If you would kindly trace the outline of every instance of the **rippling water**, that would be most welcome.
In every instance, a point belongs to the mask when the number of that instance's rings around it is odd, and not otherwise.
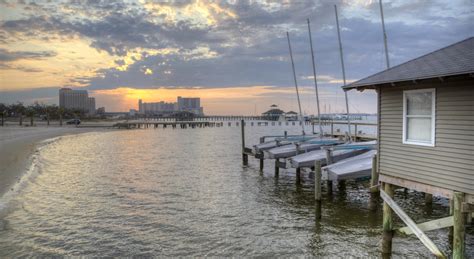
[[[381,209],[370,213],[368,206],[367,182],[348,183],[346,192],[337,191],[331,196],[324,195],[321,222],[315,220],[313,181],[306,173],[300,186],[295,183],[294,171],[282,170],[278,178],[274,177],[272,164],[267,160],[264,174],[258,171],[257,161],[250,158],[250,167],[241,167],[240,131],[238,127],[198,129],[158,129],[100,132],[63,137],[47,145],[38,153],[35,165],[26,185],[8,204],[8,209],[0,227],[0,257],[40,255],[127,256],[294,256],[302,255],[317,256],[379,256],[379,243],[381,239]],[[422,194],[398,192],[397,199],[406,196],[402,204],[409,208],[409,214],[418,221],[445,216],[448,211],[445,200],[436,200],[431,209],[424,207]],[[395,237],[394,256],[430,257],[428,250],[414,237]],[[286,129],[296,134],[298,127],[269,127],[247,127],[247,144],[256,143],[260,135],[280,133]],[[442,230],[429,233],[431,238],[445,251],[449,251],[447,232]],[[468,235],[468,247],[472,246],[472,235]]]

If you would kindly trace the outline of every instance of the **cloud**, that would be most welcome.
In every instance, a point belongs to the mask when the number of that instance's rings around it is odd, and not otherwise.
[[[0,66],[0,74],[11,87],[35,87],[35,82],[49,81],[39,86],[58,85],[80,85],[92,90],[105,90],[123,87],[138,89],[162,88],[173,89],[219,89],[260,85],[272,85],[275,92],[278,87],[285,89],[293,85],[285,32],[290,31],[298,79],[301,86],[313,86],[312,69],[306,18],[311,20],[319,86],[333,94],[335,102],[341,103],[341,94],[342,75],[335,24],[334,4],[338,5],[342,30],[342,40],[348,81],[356,80],[379,71],[385,68],[378,1],[349,1],[343,0],[329,1],[166,1],[114,2],[113,1],[72,1],[67,4],[52,1],[34,4],[10,3],[0,3],[2,10],[0,25],[0,61],[9,62]],[[385,17],[391,65],[395,65],[468,37],[472,35],[472,14],[469,1],[459,0],[446,2],[439,0],[430,1],[386,0],[384,4]],[[52,60],[47,64],[60,64],[55,67],[26,63],[34,59]],[[19,83],[17,78],[33,78]],[[57,80],[59,74],[68,79]],[[284,94],[279,93],[278,98],[284,98]],[[64,60],[68,60],[67,65],[63,65]],[[43,76],[37,79],[34,74]]]
[[[56,56],[57,54],[56,52],[50,51],[10,51],[6,49],[2,48],[0,48],[0,62],[6,62],[19,60],[24,59],[42,59]]]

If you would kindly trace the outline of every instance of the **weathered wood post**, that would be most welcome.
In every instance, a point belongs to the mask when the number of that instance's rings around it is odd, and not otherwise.
[[[264,167],[264,161],[263,154],[260,154],[261,156],[259,160],[259,168],[261,172],[263,171]],[[260,139],[260,143],[264,143],[265,137],[261,137]]]
[[[383,207],[383,226],[382,249],[382,254],[386,255],[387,254],[391,254],[392,249],[393,227],[393,212],[389,205],[384,200]],[[383,188],[386,194],[391,198],[393,198],[394,194],[394,189],[392,185],[387,183],[383,183]]]
[[[449,227],[448,237],[449,243],[453,244],[453,233],[454,227]],[[451,199],[449,201],[449,212],[450,216],[452,216],[454,211],[454,201],[455,200]]]
[[[465,258],[465,222],[466,214],[462,210],[464,198],[464,194],[460,192],[454,192],[453,195],[454,204],[453,211],[453,218],[454,222],[453,229],[453,259],[461,259]]]
[[[375,154],[372,159],[371,179],[370,182],[370,192],[373,193],[378,193],[379,191],[378,183],[378,179],[377,162],[377,158],[378,160],[377,154]]]
[[[369,191],[370,191],[369,209],[372,211],[375,211],[377,207],[379,192],[378,180],[377,161],[377,154],[375,154],[372,159],[372,164],[371,175]]]
[[[277,159],[279,158],[275,159],[275,176],[278,176],[279,174],[279,159]]]
[[[299,168],[296,168],[296,184],[300,184],[301,180],[301,168],[297,167]]]
[[[245,125],[244,124],[244,120],[241,120],[241,129],[242,147],[242,161],[244,166],[248,165],[248,156],[245,152],[245,128],[244,130]]]
[[[425,205],[427,206],[431,206],[432,204],[433,199],[433,195],[429,193],[425,193]]]
[[[315,162],[315,188],[316,214],[316,218],[319,219],[321,218],[321,193],[322,170],[321,167],[321,161],[317,160]]]
[[[326,165],[328,165],[332,164],[332,151],[330,149],[326,149]],[[333,181],[332,183],[332,181],[328,179],[327,182],[327,190],[328,194],[332,194]]]

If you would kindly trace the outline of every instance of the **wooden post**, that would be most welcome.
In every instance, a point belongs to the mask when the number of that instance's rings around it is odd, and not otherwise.
[[[317,201],[321,201],[321,190],[322,174],[322,170],[321,161],[317,160],[315,162],[315,200]]]
[[[245,128],[244,121],[245,120],[241,120],[241,132],[242,150],[242,161],[244,166],[248,165],[248,156],[245,152],[245,131],[244,126]]]
[[[460,192],[453,192],[453,217],[454,221],[453,232],[453,259],[460,259],[465,258],[465,218],[466,214],[462,210],[462,206],[464,199],[464,194]]]
[[[296,168],[296,184],[299,184],[301,180],[301,168],[297,167],[299,168]]]
[[[332,151],[328,149],[326,149],[326,165],[328,165],[332,164]],[[327,180],[327,190],[328,194],[332,194],[333,181],[329,180]]]
[[[261,172],[263,171],[264,167],[264,162],[263,153],[261,157],[259,160],[260,160],[259,163],[259,168]],[[264,143],[264,139],[266,138],[262,137],[260,139],[260,143]]]
[[[278,176],[279,174],[279,168],[278,163],[279,165],[279,159],[275,159],[275,176]]]
[[[431,206],[432,204],[433,199],[433,195],[429,193],[425,193],[425,205],[427,206]]]
[[[387,255],[387,254],[391,254],[392,250],[393,226],[393,215],[392,217],[393,212],[389,205],[384,200],[383,207],[383,226],[382,249],[382,254]],[[387,195],[391,198],[393,198],[394,194],[394,189],[392,185],[387,183],[383,183],[384,190]]]
[[[372,168],[371,173],[370,188],[370,192],[373,193],[378,193],[379,191],[379,187],[377,187],[378,183],[378,179],[377,162],[377,154],[375,154],[372,159]]]

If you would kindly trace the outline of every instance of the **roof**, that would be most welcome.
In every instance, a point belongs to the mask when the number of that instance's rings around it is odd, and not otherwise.
[[[271,115],[269,114],[273,115],[278,114],[282,114],[285,112],[279,109],[271,109],[263,113],[264,114]]]
[[[290,111],[285,114],[297,114],[295,115],[299,114],[293,111]]]
[[[385,70],[357,81],[343,87],[344,90],[367,88],[372,88],[377,85],[391,83],[441,77],[474,73],[474,36],[445,47],[422,56]]]

